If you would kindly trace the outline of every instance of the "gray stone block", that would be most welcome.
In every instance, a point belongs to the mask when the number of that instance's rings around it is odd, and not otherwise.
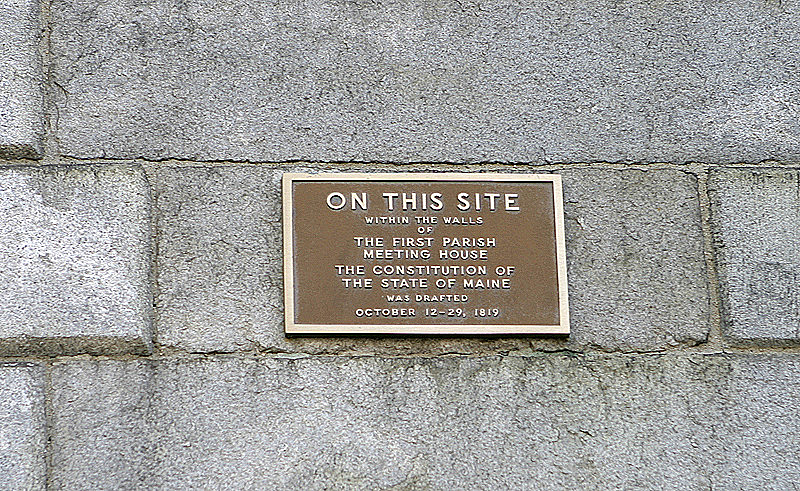
[[[800,279],[800,214],[800,173],[795,170],[767,169],[721,169],[712,171],[709,180],[709,190],[712,206],[712,220],[723,305],[725,334],[733,341],[772,342],[784,343],[800,341],[800,300],[797,290]]]
[[[260,167],[167,168],[157,167],[153,174],[157,202],[158,244],[157,270],[158,296],[156,302],[158,314],[157,337],[161,345],[196,351],[230,351],[253,349],[257,343],[266,347],[280,346],[283,326],[281,198],[280,184],[281,172],[273,168]]]
[[[675,170],[615,170],[577,169],[558,171],[563,177],[571,326],[570,345],[579,349],[592,348],[623,350],[655,350],[704,342],[709,332],[709,304],[697,183],[693,175]]]
[[[44,372],[40,366],[28,363],[0,363],[0,489],[9,490],[44,490],[46,486],[46,443],[44,379]]]
[[[90,486],[102,489],[200,488],[339,489],[624,489],[790,489],[800,478],[800,420],[795,409],[800,403],[800,358],[796,355],[670,355],[648,356],[541,354],[530,357],[505,357],[253,359],[211,358],[192,360],[73,360],[56,362],[53,371],[53,424],[51,484],[60,490]]]
[[[376,354],[453,353],[490,353],[529,350],[532,345],[530,338],[330,337],[285,338],[283,302],[281,190],[280,181],[283,171],[320,172],[319,168],[282,168],[259,166],[189,167],[169,167],[157,165],[151,171],[157,202],[158,230],[157,284],[157,341],[162,346],[195,352],[230,352],[256,349],[277,352]],[[545,349],[563,349],[565,340],[552,338],[534,340],[535,347]]]
[[[131,165],[108,165],[104,166],[9,167],[0,168],[0,285],[0,354],[43,353],[49,354],[147,352],[151,345],[151,293],[149,280],[151,239],[149,189],[142,167]]]
[[[585,169],[561,172],[564,177],[572,332],[569,344],[562,338],[507,338],[333,337],[285,338],[283,331],[282,251],[280,177],[284,171],[321,171],[313,169],[237,166],[198,168],[157,166],[152,172],[158,203],[158,340],[161,345],[194,352],[228,352],[257,349],[279,352],[389,354],[493,353],[537,349],[554,349],[657,350],[703,342],[708,334],[708,299],[695,177],[678,171],[599,170]]]
[[[800,3],[793,1],[738,0],[726,2],[688,1],[570,2],[532,4],[521,0],[493,0],[488,3],[414,0],[313,2],[273,0],[222,2],[195,0],[176,4],[163,0],[55,0],[52,6],[54,79],[68,94],[60,102],[58,136],[63,152],[71,156],[164,159],[263,161],[443,161],[456,162],[695,161],[717,162],[773,160],[800,161],[800,38]]]
[[[39,158],[42,152],[43,122],[43,74],[39,45],[42,35],[40,23],[40,6],[38,0],[0,0],[0,48],[3,54],[0,58],[0,158]]]

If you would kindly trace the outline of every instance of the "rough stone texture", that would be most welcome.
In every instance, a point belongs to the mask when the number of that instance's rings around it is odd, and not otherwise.
[[[319,168],[282,168],[259,166],[231,166],[207,168],[169,167],[159,165],[150,170],[156,194],[159,235],[158,252],[157,340],[160,345],[195,352],[228,352],[257,349],[277,352],[398,354],[429,353],[434,354],[500,352],[527,350],[531,345],[530,338],[334,337],[286,338],[283,331],[282,218],[281,177],[286,170],[320,172]],[[563,349],[564,339],[536,340],[537,346],[552,349]]]
[[[543,354],[530,357],[428,358],[207,359],[203,360],[59,361],[54,367],[52,486],[68,490],[88,484],[100,489],[160,488],[401,489],[790,489],[800,478],[800,421],[796,409],[800,403],[800,358],[796,355],[582,356]]]
[[[726,162],[771,159],[800,162],[800,2],[752,0],[729,1],[531,2],[522,1],[390,0],[385,2],[322,0],[207,1],[55,0],[52,5],[54,80],[64,89],[57,132],[63,152],[78,157],[176,157],[194,160],[435,161],[469,162],[672,161]]]
[[[286,339],[283,330],[282,249],[280,177],[283,172],[321,170],[257,166],[231,166],[203,168],[157,166],[152,172],[157,198],[159,236],[158,257],[157,339],[161,345],[196,352],[227,352],[256,349],[287,352],[396,354],[491,353],[536,349],[595,348],[610,350],[656,350],[705,341],[708,333],[708,301],[695,177],[679,171],[598,170],[584,169],[562,172],[564,178],[572,332],[569,342],[559,337],[540,338],[320,337]]]
[[[39,0],[0,0],[0,81],[0,158],[40,157],[42,151],[43,117],[42,64],[38,49],[41,36]]]
[[[696,344],[706,340],[709,330],[709,301],[696,177],[675,170],[605,170],[579,169],[559,171],[563,177],[571,326],[570,345],[579,349],[590,347],[623,350],[655,350],[677,345]]]
[[[0,318],[0,354],[39,353],[68,354],[81,352],[104,353],[149,351],[151,344],[150,244],[151,240],[149,188],[142,167],[129,165],[106,166],[12,167],[0,168]]]
[[[800,341],[800,299],[798,291],[800,268],[800,173],[795,170],[761,169],[721,169],[710,172],[709,189],[712,206],[712,219],[723,302],[725,334],[734,341],[777,342]]]
[[[44,378],[43,370],[37,365],[26,363],[16,364],[0,363],[0,489],[9,490],[44,490],[46,481],[46,459],[45,452],[46,444]]]
[[[281,198],[280,183],[282,173],[274,168],[248,166],[242,167],[188,168],[156,168],[154,184],[157,203],[158,257],[157,337],[160,344],[195,351],[231,351],[254,348],[253,342],[269,347],[281,344],[283,323]]]

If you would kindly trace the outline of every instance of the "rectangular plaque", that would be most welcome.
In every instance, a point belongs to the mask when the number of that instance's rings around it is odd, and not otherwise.
[[[368,174],[333,174],[315,175],[286,173],[283,178],[284,264],[286,334],[569,334],[561,179],[559,175],[450,173]]]

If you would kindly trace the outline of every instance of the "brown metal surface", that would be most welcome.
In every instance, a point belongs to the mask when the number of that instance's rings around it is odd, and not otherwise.
[[[286,333],[392,333],[431,334],[568,333],[560,178],[556,175],[419,174],[345,174],[319,175],[285,174],[284,179],[284,207],[286,310]]]

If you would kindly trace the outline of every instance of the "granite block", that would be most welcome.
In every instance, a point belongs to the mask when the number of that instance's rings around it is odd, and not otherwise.
[[[84,158],[127,158],[281,162],[289,161],[388,162],[734,162],[773,159],[800,163],[800,4],[795,1],[590,1],[533,4],[525,1],[393,0],[384,1],[300,0],[213,1],[57,0],[53,1],[53,78],[66,95],[60,99],[57,134],[63,154]]]
[[[42,27],[40,21],[40,4],[38,0],[0,0],[0,47],[4,55],[0,58],[0,158],[40,158],[43,150],[42,141],[44,130],[44,107],[43,88],[44,78],[39,45],[42,37]]]
[[[0,285],[0,353],[7,356],[34,353],[51,354],[148,352],[152,346],[151,239],[149,187],[144,173],[139,165],[72,166],[10,167],[0,168]]]
[[[800,342],[800,301],[797,290],[800,266],[800,172],[789,169],[740,168],[712,170],[709,179],[709,191],[712,207],[712,220],[724,313],[724,332],[731,341],[777,344]]]

